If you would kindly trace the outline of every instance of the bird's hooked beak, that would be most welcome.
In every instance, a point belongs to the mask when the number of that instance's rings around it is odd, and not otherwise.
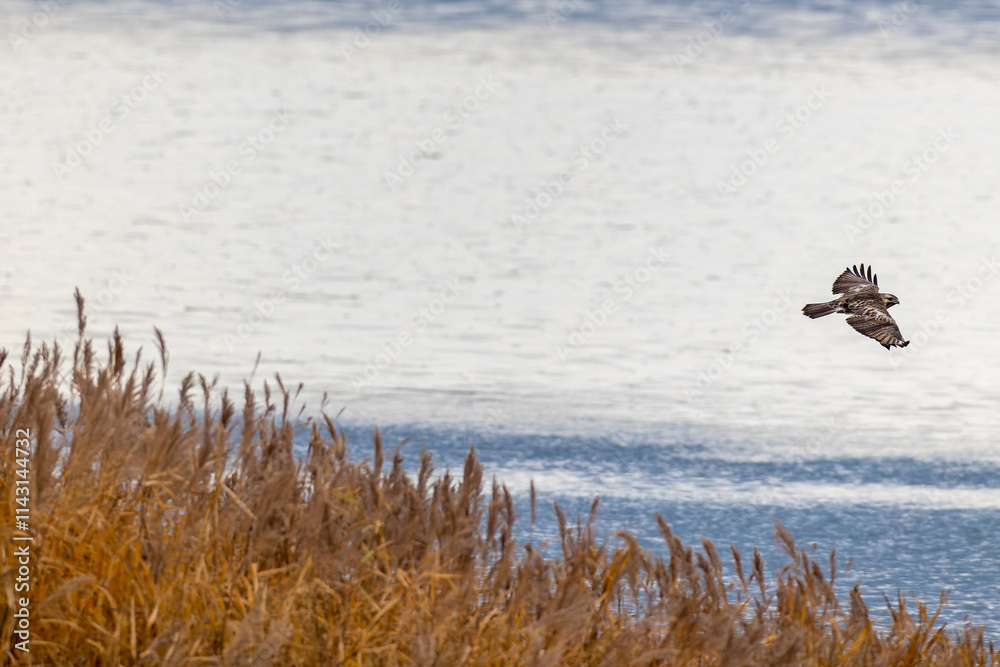
[[[900,303],[898,299],[895,295],[888,294],[886,297],[886,306],[889,307],[894,305],[898,305]]]

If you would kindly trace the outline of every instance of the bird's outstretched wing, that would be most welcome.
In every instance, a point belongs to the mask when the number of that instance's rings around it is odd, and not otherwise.
[[[891,346],[906,347],[910,342],[902,339],[902,335],[895,321],[878,298],[865,298],[856,300],[850,304],[850,312],[853,314],[846,319],[847,323],[860,333],[875,340],[889,350]]]
[[[859,272],[857,265],[852,268],[846,269],[834,282],[832,290],[834,294],[858,295],[870,293],[874,295],[879,293],[877,281],[877,276],[873,276],[871,267],[867,267],[867,277],[865,266],[862,262]]]

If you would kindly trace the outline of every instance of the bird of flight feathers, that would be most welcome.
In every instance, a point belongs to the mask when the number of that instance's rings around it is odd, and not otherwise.
[[[860,333],[877,341],[888,350],[893,346],[906,347],[910,342],[902,339],[902,335],[895,321],[888,312],[888,308],[899,303],[898,298],[891,294],[879,292],[877,276],[873,276],[871,267],[866,268],[862,263],[859,271],[857,266],[845,270],[836,280],[833,285],[833,293],[844,295],[826,303],[807,304],[802,310],[805,315],[814,319],[833,313],[841,313],[848,314],[847,323]]]

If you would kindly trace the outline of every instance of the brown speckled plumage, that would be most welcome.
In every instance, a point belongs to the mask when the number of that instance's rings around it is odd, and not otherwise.
[[[861,263],[859,272],[858,266],[846,269],[833,283],[833,293],[844,295],[826,303],[808,304],[802,309],[805,315],[813,319],[837,312],[848,314],[847,323],[860,333],[877,341],[888,350],[893,346],[906,347],[910,342],[902,339],[902,335],[895,321],[888,312],[888,308],[899,303],[898,298],[891,294],[879,292],[877,276],[873,275],[870,265],[866,270],[865,265]]]

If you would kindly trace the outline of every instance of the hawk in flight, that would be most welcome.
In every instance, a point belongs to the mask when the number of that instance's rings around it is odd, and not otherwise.
[[[866,272],[865,265],[861,264],[859,271],[857,266],[845,270],[836,280],[833,285],[833,294],[844,294],[826,303],[807,304],[802,310],[805,315],[814,319],[833,313],[841,313],[848,314],[847,323],[860,333],[877,341],[888,350],[893,346],[906,347],[910,342],[902,339],[902,335],[895,321],[888,312],[888,308],[899,303],[898,298],[891,294],[879,292],[877,278],[869,265]]]

